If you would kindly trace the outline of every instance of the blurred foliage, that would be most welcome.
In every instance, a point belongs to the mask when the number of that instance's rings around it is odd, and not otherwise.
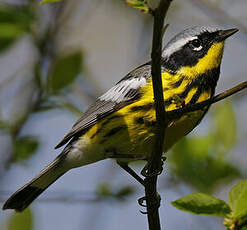
[[[29,159],[36,151],[38,147],[38,141],[35,137],[29,136],[20,137],[19,135],[24,125],[34,113],[50,110],[55,108],[64,109],[78,115],[79,109],[67,99],[70,92],[69,87],[82,72],[83,70],[83,55],[80,49],[74,49],[68,53],[63,52],[63,51],[58,54],[56,51],[56,47],[53,42],[56,30],[57,30],[55,22],[51,22],[45,25],[42,31],[37,32],[36,27],[42,25],[40,14],[40,10],[37,10],[35,1],[30,0],[22,4],[0,4],[0,55],[5,54],[2,52],[24,35],[28,33],[33,39],[29,40],[32,42],[39,54],[39,58],[33,67],[33,72],[28,74],[32,75],[36,84],[32,86],[34,94],[28,109],[26,110],[26,114],[23,114],[22,119],[10,122],[0,119],[0,129],[7,131],[11,137],[14,146],[11,158],[11,160],[6,163],[19,162]],[[57,9],[53,9],[56,14],[60,11]],[[51,1],[42,1],[45,2],[53,2]]]
[[[33,221],[33,216],[31,211],[30,208],[27,208],[26,210],[21,213],[15,213],[11,215],[9,219],[6,228],[3,230],[31,230],[34,228]]]
[[[64,88],[73,82],[78,75],[78,74],[82,72],[82,52],[78,50],[72,53],[65,55],[57,57],[57,58],[51,66],[47,81],[48,87],[48,91],[56,94],[57,93]]]
[[[36,151],[39,145],[37,140],[32,136],[24,136],[17,139],[15,145],[15,150],[13,156],[15,161],[19,161],[29,159]]]
[[[40,3],[40,4],[53,3],[63,1],[61,0],[42,0]]]
[[[207,194],[201,193],[193,193],[182,197],[172,202],[171,201],[172,205],[181,210],[195,214],[216,216],[220,217],[224,217],[224,221],[223,223],[227,228],[227,230],[243,230],[247,228],[247,180],[243,180],[231,188],[228,197],[228,204],[224,201]]]
[[[168,158],[173,173],[174,173],[183,181],[197,189],[204,192],[212,192],[221,181],[228,181],[240,176],[240,172],[237,168],[227,161],[227,156],[234,146],[236,142],[236,125],[235,116],[230,101],[224,101],[213,110],[213,118],[211,126],[207,135],[200,137],[185,137],[173,147],[172,153]]]
[[[213,112],[212,117],[213,120],[211,125],[212,135],[211,134],[212,142],[213,146],[217,152],[217,154],[224,156],[233,148],[237,140],[236,120],[232,104],[229,100],[224,100],[223,102],[218,104],[212,111]]]
[[[183,138],[173,149],[173,153],[168,159],[171,165],[172,170],[181,180],[199,190],[199,191],[210,192],[218,185],[221,180],[230,180],[235,178],[239,176],[240,174],[239,170],[226,161],[225,159],[217,156],[217,154],[212,148],[211,138],[197,137],[191,137],[189,138]]]
[[[8,124],[3,120],[0,119],[0,129],[3,130],[8,130],[9,128],[9,124]]]
[[[59,54],[56,50],[56,46],[53,43],[56,30],[57,30],[55,21],[44,25],[39,21],[41,12],[37,10],[35,1],[31,0],[19,5],[11,4],[0,4],[0,55],[5,55],[8,48],[26,34],[33,38],[29,40],[34,49],[38,53],[36,62],[28,75],[33,77],[35,84],[31,85],[33,91],[32,98],[27,99],[30,103],[22,117],[22,119],[10,121],[6,121],[1,116],[0,121],[0,129],[5,131],[11,138],[13,147],[10,158],[6,163],[6,167],[11,163],[23,163],[36,153],[39,143],[37,138],[27,134],[23,136],[23,129],[26,123],[32,117],[33,113],[42,112],[56,108],[65,109],[74,112],[79,110],[67,99],[70,92],[69,87],[83,71],[83,57],[82,52],[78,49],[74,49],[68,53],[61,51]],[[9,230],[29,230],[33,229],[33,217],[29,208],[22,213],[11,215],[4,229]],[[115,197],[124,197],[127,192],[123,191],[116,191]],[[39,31],[36,30],[37,26],[41,27],[44,26],[43,30]],[[58,9],[51,9],[58,14]],[[13,77],[10,81],[17,79]],[[16,96],[19,100],[18,95],[18,91]],[[25,89],[24,87],[20,92]]]
[[[147,4],[147,1],[145,0],[126,0],[126,4],[132,7],[133,8],[140,10],[141,12],[148,13],[150,12],[149,8]]]
[[[32,24],[35,18],[35,17],[31,8],[30,5],[19,5],[21,6],[14,5],[10,5],[0,4],[0,53],[8,47],[25,33],[30,32]]]
[[[111,196],[113,194],[112,190],[111,185],[107,183],[102,183],[104,184],[99,184],[96,189],[96,194],[102,196]]]
[[[123,186],[116,189],[113,189],[111,185],[107,183],[103,183],[103,184],[98,185],[96,189],[96,194],[104,198],[113,198],[121,201],[126,199],[127,198],[135,192],[135,188],[132,186]]]
[[[140,10],[142,12],[146,13],[150,13],[150,10],[148,6],[147,0],[125,0],[127,5],[131,6],[133,8]],[[40,4],[53,3],[63,1],[61,0],[41,0]],[[154,1],[158,1],[156,0],[152,0],[151,2]]]

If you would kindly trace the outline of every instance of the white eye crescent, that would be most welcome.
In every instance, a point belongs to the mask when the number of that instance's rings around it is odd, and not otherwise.
[[[191,41],[190,44],[191,48],[195,51],[199,51],[203,48],[202,45],[201,41],[199,39],[195,39]]]

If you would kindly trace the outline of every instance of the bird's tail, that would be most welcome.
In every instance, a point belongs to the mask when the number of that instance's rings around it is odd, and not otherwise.
[[[65,166],[64,168],[63,160],[64,158],[62,154],[59,156],[47,166],[36,176],[29,182],[14,193],[4,204],[2,208],[3,210],[8,209],[14,209],[19,212],[23,211],[26,208],[47,188],[61,176],[68,170]]]

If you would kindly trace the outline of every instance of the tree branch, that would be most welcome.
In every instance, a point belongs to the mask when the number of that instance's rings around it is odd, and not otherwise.
[[[164,19],[171,2],[171,0],[160,0],[159,6],[153,12],[154,19],[153,32],[152,52],[151,56],[152,60],[152,77],[154,97],[156,113],[156,124],[155,141],[153,151],[150,156],[148,160],[147,169],[145,175],[146,175],[145,182],[145,197],[147,209],[148,221],[150,230],[159,230],[162,228],[160,227],[159,212],[158,211],[160,203],[160,198],[157,192],[156,186],[157,184],[157,178],[159,173],[162,169],[162,163],[161,159],[163,150],[163,145],[165,137],[165,131],[167,124],[166,114],[164,108],[163,90],[161,76],[161,61],[162,39],[162,30],[164,23]]]

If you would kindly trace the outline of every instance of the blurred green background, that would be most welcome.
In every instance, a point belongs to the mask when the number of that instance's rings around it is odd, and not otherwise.
[[[134,68],[150,59],[152,32],[152,18],[128,6],[122,0],[69,0],[57,3],[42,5],[36,0],[2,0],[0,4],[0,179],[0,201],[4,202],[10,194],[30,179],[59,153],[54,147],[71,127],[76,120],[94,100]],[[229,99],[213,105],[202,123],[187,137],[182,140],[168,153],[165,168],[159,180],[159,189],[162,199],[160,214],[162,226],[166,229],[224,229],[220,219],[186,214],[172,207],[170,202],[182,196],[195,191],[211,193],[222,199],[226,199],[229,188],[239,180],[247,177],[247,157],[246,153],[247,121],[246,90]],[[140,213],[137,201],[144,193],[143,188],[121,169],[111,159],[74,170],[64,176],[53,185],[23,214],[15,214],[11,211],[0,211],[0,229],[7,230],[76,229],[144,229],[148,226],[146,216]],[[196,25],[220,25],[227,28],[238,27],[241,31],[227,41],[217,91],[220,92],[246,80],[247,40],[247,0],[174,0],[168,12],[166,23],[170,24],[164,38],[164,44],[174,35],[185,28]],[[132,164],[139,171],[143,166],[143,162]]]

